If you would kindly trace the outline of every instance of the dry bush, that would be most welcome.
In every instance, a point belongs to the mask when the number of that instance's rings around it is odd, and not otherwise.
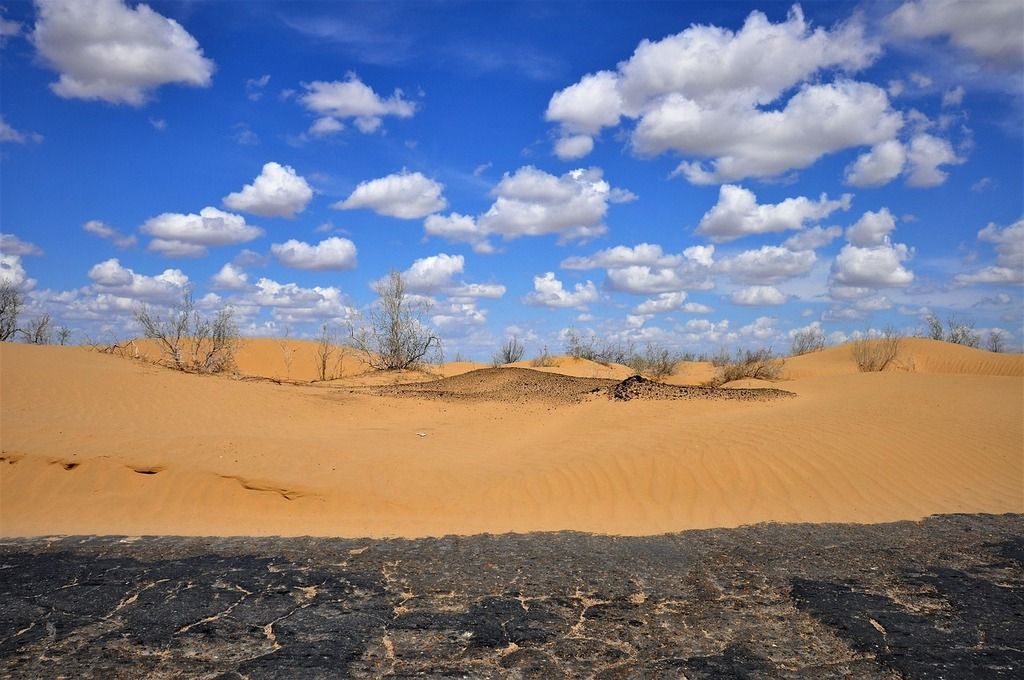
[[[809,353],[820,351],[824,349],[826,342],[823,332],[818,327],[809,327],[795,332],[792,337],[791,348],[791,356],[797,356]]]
[[[343,348],[338,344],[336,335],[330,329],[326,322],[321,328],[315,352],[317,374],[319,381],[332,380],[340,376],[342,363],[344,356]]]
[[[499,366],[514,363],[521,360],[525,350],[524,346],[518,340],[516,336],[514,336],[502,345],[494,355],[492,361],[494,366]]]
[[[10,281],[4,280],[0,282],[0,341],[5,341],[12,338],[18,330],[17,319],[23,304],[23,296]]]
[[[627,365],[637,373],[656,379],[660,379],[677,373],[677,364],[684,359],[684,355],[662,347],[658,347],[652,344],[647,344],[643,353],[634,353],[629,359]]]
[[[1005,351],[1005,336],[1004,332],[998,329],[994,329],[988,333],[987,348],[988,350],[995,353],[1000,353]]]
[[[978,348],[981,342],[981,336],[974,331],[974,322],[954,316],[947,317],[945,330],[941,320],[934,314],[930,314],[924,318],[927,328],[925,335],[929,338],[975,348]]]
[[[902,336],[892,328],[888,327],[879,338],[861,338],[853,342],[852,347],[853,357],[861,372],[877,372],[882,371],[893,362],[898,354],[902,338]]]
[[[550,354],[546,345],[544,346],[541,353],[530,361],[530,366],[541,368],[556,367],[557,363],[554,357]]]
[[[713,363],[718,369],[716,376],[708,384],[716,386],[739,379],[753,379],[772,380],[779,379],[785,360],[775,357],[770,347],[757,350],[739,350],[731,357],[723,350],[713,358]]]
[[[135,309],[135,318],[142,327],[145,337],[156,341],[161,351],[164,362],[179,370],[203,373],[217,373],[233,368],[235,355],[240,344],[240,334],[233,320],[233,312],[229,307],[218,311],[212,318],[204,317],[195,309],[191,292],[186,291],[181,302],[173,308],[167,318],[154,315],[144,305]]]
[[[353,348],[362,354],[366,363],[374,369],[383,370],[397,370],[419,367],[428,356],[440,360],[442,348],[440,338],[423,321],[430,304],[407,295],[404,276],[395,269],[385,278],[373,285],[379,297],[379,307],[370,311],[365,324],[359,327],[350,324],[348,342]]]
[[[71,330],[63,325],[58,328],[57,333],[58,344],[62,346],[66,345],[70,338],[71,334]]]
[[[25,342],[29,344],[44,345],[51,344],[52,336],[51,316],[47,312],[30,320],[25,329],[19,329]]]
[[[566,354],[578,359],[583,359],[596,362],[607,366],[614,363],[626,365],[635,354],[633,342],[622,342],[608,341],[600,344],[595,336],[585,338],[571,328],[567,331],[565,340],[566,346]]]

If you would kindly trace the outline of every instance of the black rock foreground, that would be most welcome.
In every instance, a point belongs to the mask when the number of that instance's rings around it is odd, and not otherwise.
[[[957,515],[882,525],[770,525],[633,538],[564,533],[402,540],[83,537],[0,541],[0,676],[16,678],[206,677],[211,678],[459,677],[736,678],[1024,678],[1024,515]]]

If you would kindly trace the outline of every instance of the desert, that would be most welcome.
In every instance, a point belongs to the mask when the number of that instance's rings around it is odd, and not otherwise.
[[[745,400],[703,398],[614,400],[593,388],[628,378],[629,368],[564,357],[550,368],[496,368],[470,363],[443,365],[436,372],[368,373],[355,356],[345,358],[341,379],[314,383],[314,343],[296,341],[291,370],[274,340],[249,339],[238,353],[239,377],[186,374],[153,364],[73,347],[2,344],[2,531],[7,536],[62,534],[291,535],[398,537],[566,530],[637,536],[766,522],[888,522],[944,513],[1024,513],[1024,359],[926,339],[905,339],[893,370],[862,374],[844,345],[786,360],[780,381],[738,381],[746,389],[779,388],[795,397]],[[701,382],[714,372],[710,365],[693,362],[668,379],[675,384]],[[544,377],[591,381],[575,392],[545,386]],[[423,387],[455,380],[447,391],[423,392]]]

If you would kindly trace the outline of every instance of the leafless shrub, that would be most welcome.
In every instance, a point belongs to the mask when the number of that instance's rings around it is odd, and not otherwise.
[[[339,376],[343,354],[343,349],[338,345],[335,333],[331,331],[329,326],[326,322],[321,328],[315,352],[317,375],[319,381],[332,380]]]
[[[544,345],[542,351],[538,356],[533,358],[529,364],[533,367],[544,368],[553,367],[557,365],[555,358],[549,353],[547,345]]]
[[[643,353],[634,353],[629,359],[627,365],[637,373],[656,379],[660,379],[677,373],[677,363],[685,358],[679,353],[648,343],[645,348]]]
[[[441,340],[423,321],[429,305],[407,295],[405,279],[400,272],[393,270],[388,276],[373,286],[379,297],[379,307],[370,311],[365,324],[359,327],[350,324],[348,342],[354,349],[362,354],[366,363],[373,368],[380,370],[396,370],[420,366],[428,356],[441,357]]]
[[[958,344],[974,348],[980,347],[981,336],[974,331],[974,322],[954,316],[947,317],[945,330],[941,321],[934,313],[925,317],[926,328],[926,336],[932,339]]]
[[[58,328],[57,333],[57,338],[59,345],[63,346],[67,344],[70,338],[71,334],[71,330],[63,325]]]
[[[233,368],[235,354],[240,343],[239,331],[233,320],[233,311],[229,308],[220,310],[211,318],[204,317],[195,309],[191,292],[186,291],[181,302],[173,309],[166,319],[152,314],[145,305],[135,309],[135,317],[143,329],[145,337],[156,341],[161,351],[164,361],[179,370],[203,373],[217,373]]]
[[[940,341],[944,340],[944,330],[942,322],[936,314],[929,314],[924,319],[927,326],[925,333],[926,337],[931,339]]]
[[[296,350],[291,344],[289,340],[290,332],[290,328],[286,326],[282,337],[277,341],[282,353],[282,358],[286,368],[286,378],[290,380],[290,374],[292,367]]]
[[[600,343],[595,336],[584,337],[571,328],[565,333],[566,353],[574,358],[592,361],[606,365],[615,363],[626,365],[635,353],[633,343],[629,341],[624,342],[610,341]]]
[[[809,353],[820,351],[824,349],[826,342],[825,336],[819,328],[812,326],[795,332],[792,337],[791,348],[791,356],[797,356]]]
[[[737,350],[734,356],[727,360],[723,360],[727,355],[723,349],[713,359],[714,365],[718,367],[717,375],[708,384],[716,386],[739,379],[752,379],[773,380],[779,378],[784,363],[783,359],[775,357],[770,347],[757,350]]]
[[[514,363],[521,360],[525,350],[523,345],[518,340],[516,336],[513,336],[500,347],[498,351],[494,354],[492,362],[494,366],[499,366]]]
[[[44,345],[50,344],[52,340],[52,334],[51,317],[49,313],[44,313],[30,320],[25,329],[19,329],[25,342],[29,344]]]
[[[987,340],[987,349],[992,352],[997,353],[1005,352],[1005,335],[1003,331],[998,329],[994,329],[989,332]]]
[[[852,345],[852,351],[853,357],[861,372],[878,372],[882,371],[893,362],[898,354],[902,337],[893,327],[887,327],[880,337],[874,338],[865,337],[854,341]]]
[[[18,330],[17,321],[23,302],[23,296],[10,281],[4,280],[0,282],[0,341],[10,340]]]

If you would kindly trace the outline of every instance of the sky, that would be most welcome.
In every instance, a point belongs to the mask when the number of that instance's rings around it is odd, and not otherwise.
[[[47,312],[79,342],[136,335],[133,311],[143,304],[159,314],[189,290],[203,311],[231,307],[245,336],[313,337],[324,323],[342,333],[373,307],[375,281],[398,269],[445,343],[446,356],[486,360],[507,337],[516,336],[531,354],[561,350],[567,328],[611,342],[649,343],[695,353],[742,347],[787,351],[793,333],[812,326],[836,343],[890,326],[909,334],[922,330],[925,314],[969,320],[982,335],[999,328],[1013,348],[1021,348],[1024,302],[1024,6],[1017,0],[909,0],[905,2],[606,2],[151,2],[111,0],[0,2],[0,275],[25,293],[25,318]]]

